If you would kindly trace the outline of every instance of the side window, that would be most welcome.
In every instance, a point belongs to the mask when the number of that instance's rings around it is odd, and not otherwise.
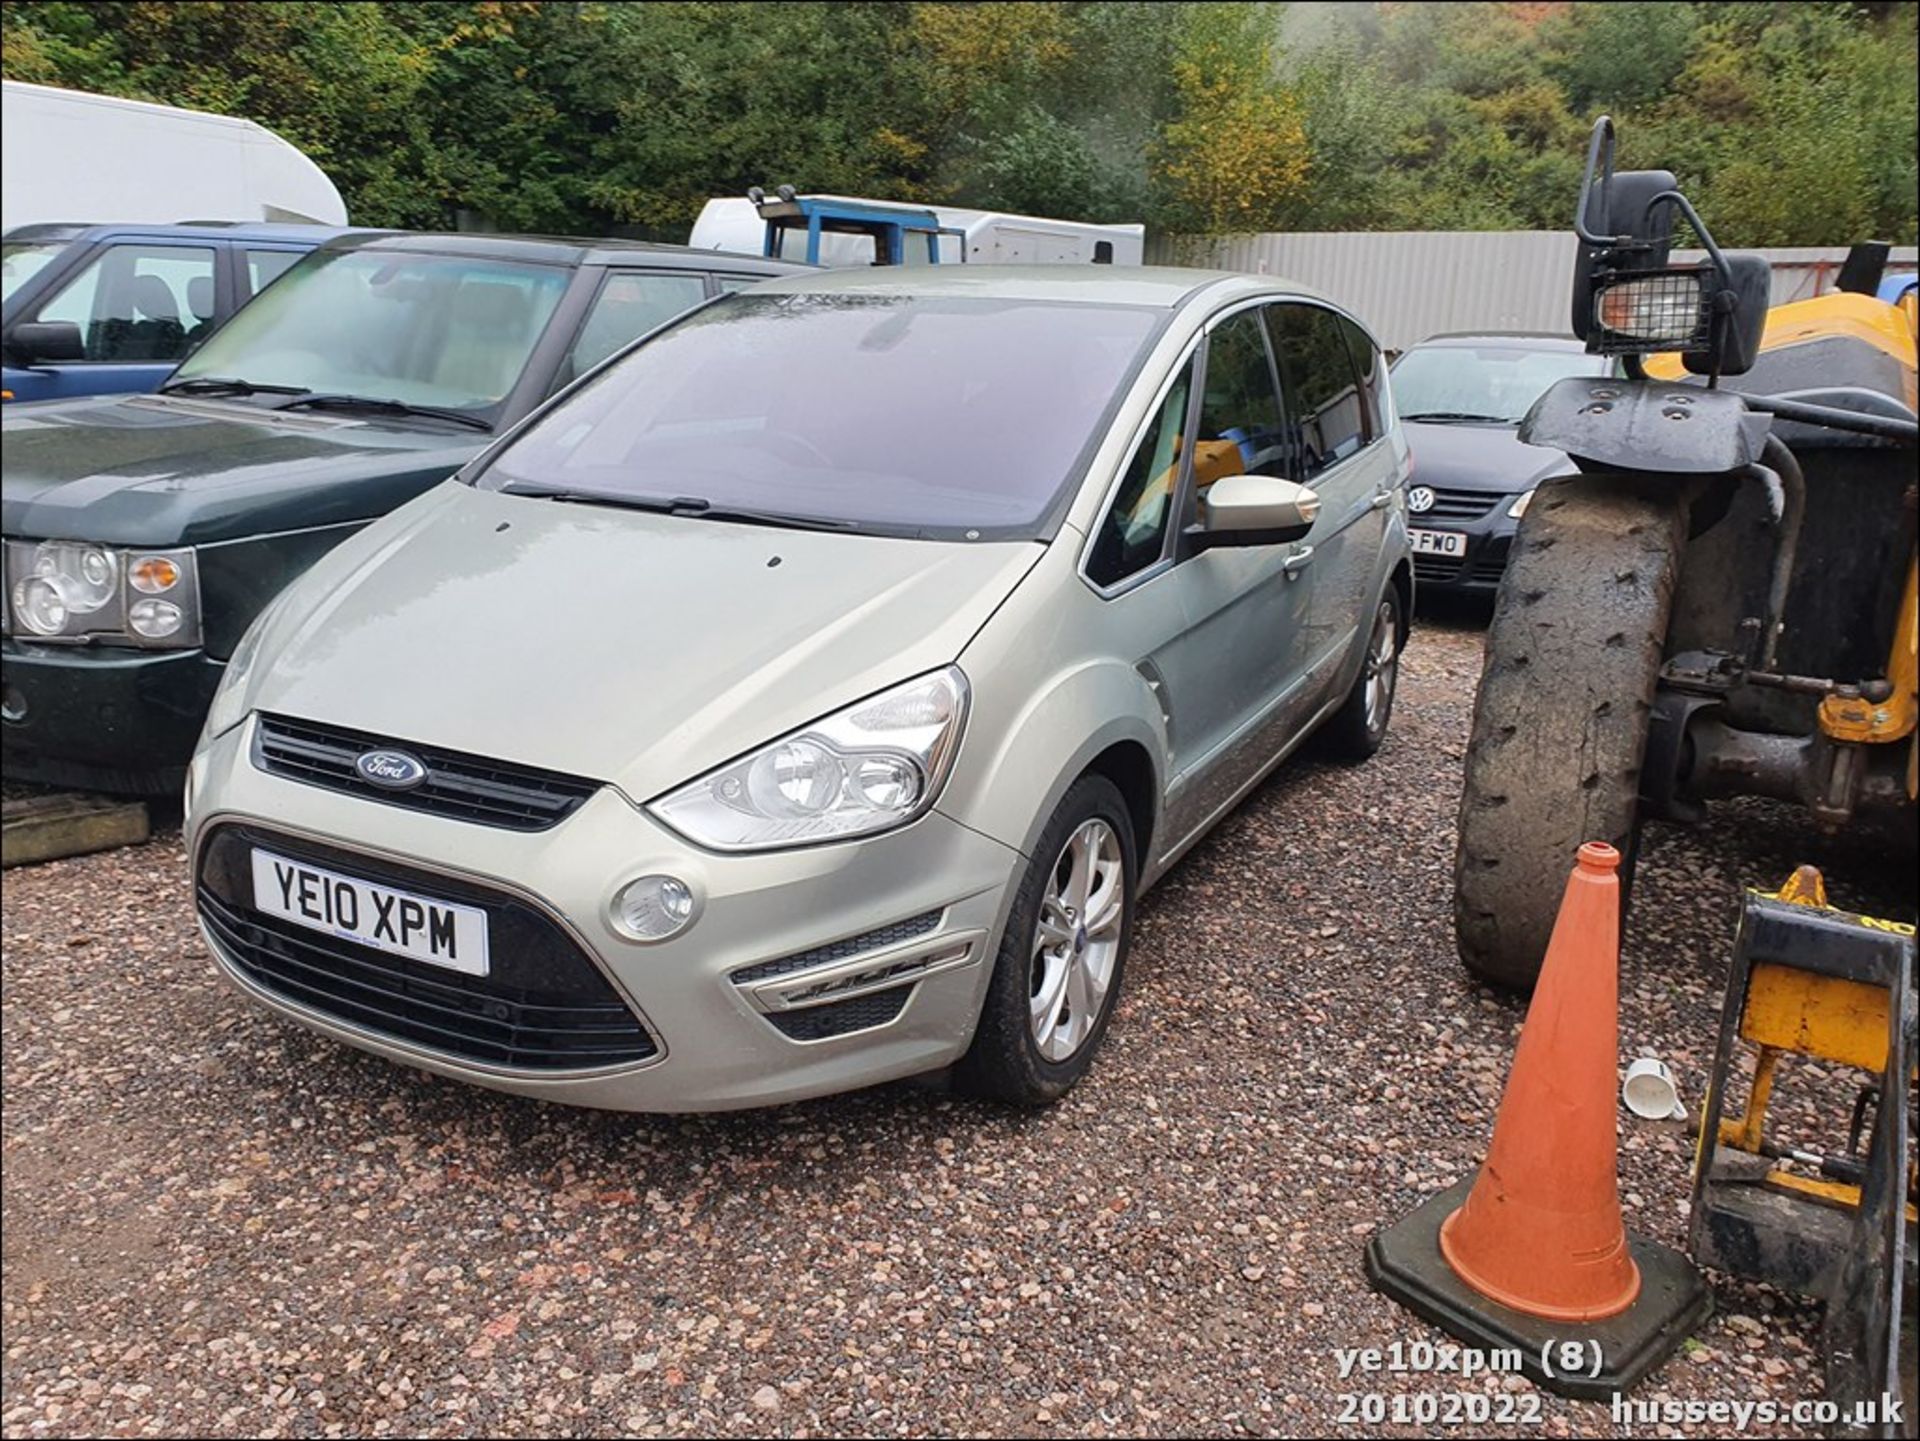
[[[1189,364],[1177,379],[1142,436],[1106,514],[1100,522],[1087,567],[1088,577],[1100,586],[1112,586],[1159,560],[1171,525],[1183,453],[1183,435],[1191,394],[1193,366]]]
[[[694,273],[667,275],[614,272],[605,279],[561,373],[561,383],[579,376],[636,338],[705,300],[705,277]]]
[[[1193,465],[1196,494],[1220,478],[1240,474],[1287,475],[1286,433],[1274,385],[1273,372],[1259,311],[1251,309],[1236,314],[1215,328],[1208,340],[1203,401],[1194,449]]]
[[[303,257],[304,252],[285,250],[250,250],[245,251],[249,278],[249,295],[257,294],[286,270]]]
[[[1341,318],[1329,310],[1312,305],[1282,304],[1269,307],[1269,322],[1289,418],[1287,478],[1309,483],[1325,470],[1359,451],[1368,439],[1365,398],[1357,380]]]
[[[87,361],[175,361],[212,328],[214,317],[214,251],[207,247],[127,245],[112,245],[39,308],[36,320],[71,322],[81,329]]]
[[[760,276],[720,275],[714,277],[719,292],[723,294],[731,294],[748,288],[767,278]]]
[[[1346,337],[1353,366],[1360,384],[1366,440],[1372,440],[1382,435],[1387,427],[1383,405],[1384,387],[1384,364],[1370,337],[1355,321],[1343,316],[1338,319]]]

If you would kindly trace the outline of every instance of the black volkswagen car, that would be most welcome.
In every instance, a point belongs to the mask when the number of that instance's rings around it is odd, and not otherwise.
[[[4,416],[0,702],[8,777],[132,794],[176,792],[220,674],[247,626],[287,582],[356,530],[445,480],[557,390],[657,325],[710,298],[801,267],[788,262],[650,244],[462,235],[345,235],[308,255],[210,337],[155,393],[9,405]]]
[[[1516,427],[1536,398],[1557,381],[1570,376],[1606,374],[1614,362],[1608,357],[1588,355],[1578,340],[1548,335],[1515,333],[1435,336],[1404,352],[1392,366],[1392,392],[1413,452],[1414,470],[1408,494],[1416,575],[1420,592],[1492,593],[1502,577],[1511,540],[1535,486],[1572,468],[1563,454],[1521,442]]]

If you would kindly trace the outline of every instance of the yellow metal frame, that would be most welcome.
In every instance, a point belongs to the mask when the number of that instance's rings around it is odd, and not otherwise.
[[[1721,1118],[1718,1143],[1750,1153],[1759,1153],[1780,1056],[1793,1053],[1881,1074],[1887,1066],[1890,995],[1884,988],[1763,961],[1751,969],[1738,1034],[1759,1049],[1755,1073],[1742,1114]],[[1776,1167],[1765,1177],[1765,1183],[1841,1207],[1858,1208],[1860,1187],[1824,1178],[1801,1176]],[[1820,871],[1803,865],[1771,898],[1830,911]],[[1913,928],[1902,923],[1856,916],[1870,927],[1911,934]],[[1915,1207],[1908,1205],[1909,1218],[1920,1219]]]

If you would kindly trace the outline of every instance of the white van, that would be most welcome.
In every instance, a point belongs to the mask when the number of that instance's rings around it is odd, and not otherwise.
[[[168,223],[184,221],[303,222],[341,227],[347,223],[347,208],[334,184],[310,158],[279,136],[252,121],[8,80],[0,85],[0,231],[41,223]]]
[[[770,212],[796,211],[787,222],[804,220],[798,211],[816,207],[849,215],[898,215],[900,225],[918,234],[922,218],[958,246],[938,245],[939,263],[1051,264],[1102,263],[1136,267],[1144,262],[1144,226],[1140,224],[1096,224],[944,206],[917,206],[831,195],[794,196],[783,190],[780,202],[745,197],[709,199],[695,223],[687,242],[693,248],[765,254]],[[893,262],[877,256],[872,234],[825,231],[813,237],[813,255],[808,255],[809,235],[804,223],[777,230],[781,257],[835,267],[891,263],[926,263],[926,257],[909,254]]]

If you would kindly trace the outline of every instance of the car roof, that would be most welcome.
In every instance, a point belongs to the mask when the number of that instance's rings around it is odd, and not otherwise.
[[[758,286],[755,294],[865,294],[891,296],[948,296],[1176,308],[1202,292],[1218,292],[1209,298],[1225,300],[1242,296],[1326,300],[1318,291],[1274,277],[1223,271],[1165,267],[1128,267],[1088,264],[1036,265],[965,264],[903,267],[897,266],[810,271]]]
[[[1519,348],[1561,352],[1584,352],[1584,343],[1566,334],[1520,331],[1503,331],[1449,332],[1429,336],[1408,349],[1431,347],[1472,347],[1493,343],[1514,346],[1516,342],[1523,343]]]
[[[650,268],[746,271],[769,276],[808,272],[811,267],[795,262],[750,255],[635,240],[455,232],[374,232],[345,236],[329,244],[330,249],[366,249],[478,259],[492,259],[565,266],[642,264]]]
[[[7,242],[60,241],[118,236],[173,238],[184,237],[320,243],[347,235],[379,233],[342,227],[292,223],[206,221],[186,221],[177,223],[130,222],[126,223],[40,223],[17,227],[4,235]]]

